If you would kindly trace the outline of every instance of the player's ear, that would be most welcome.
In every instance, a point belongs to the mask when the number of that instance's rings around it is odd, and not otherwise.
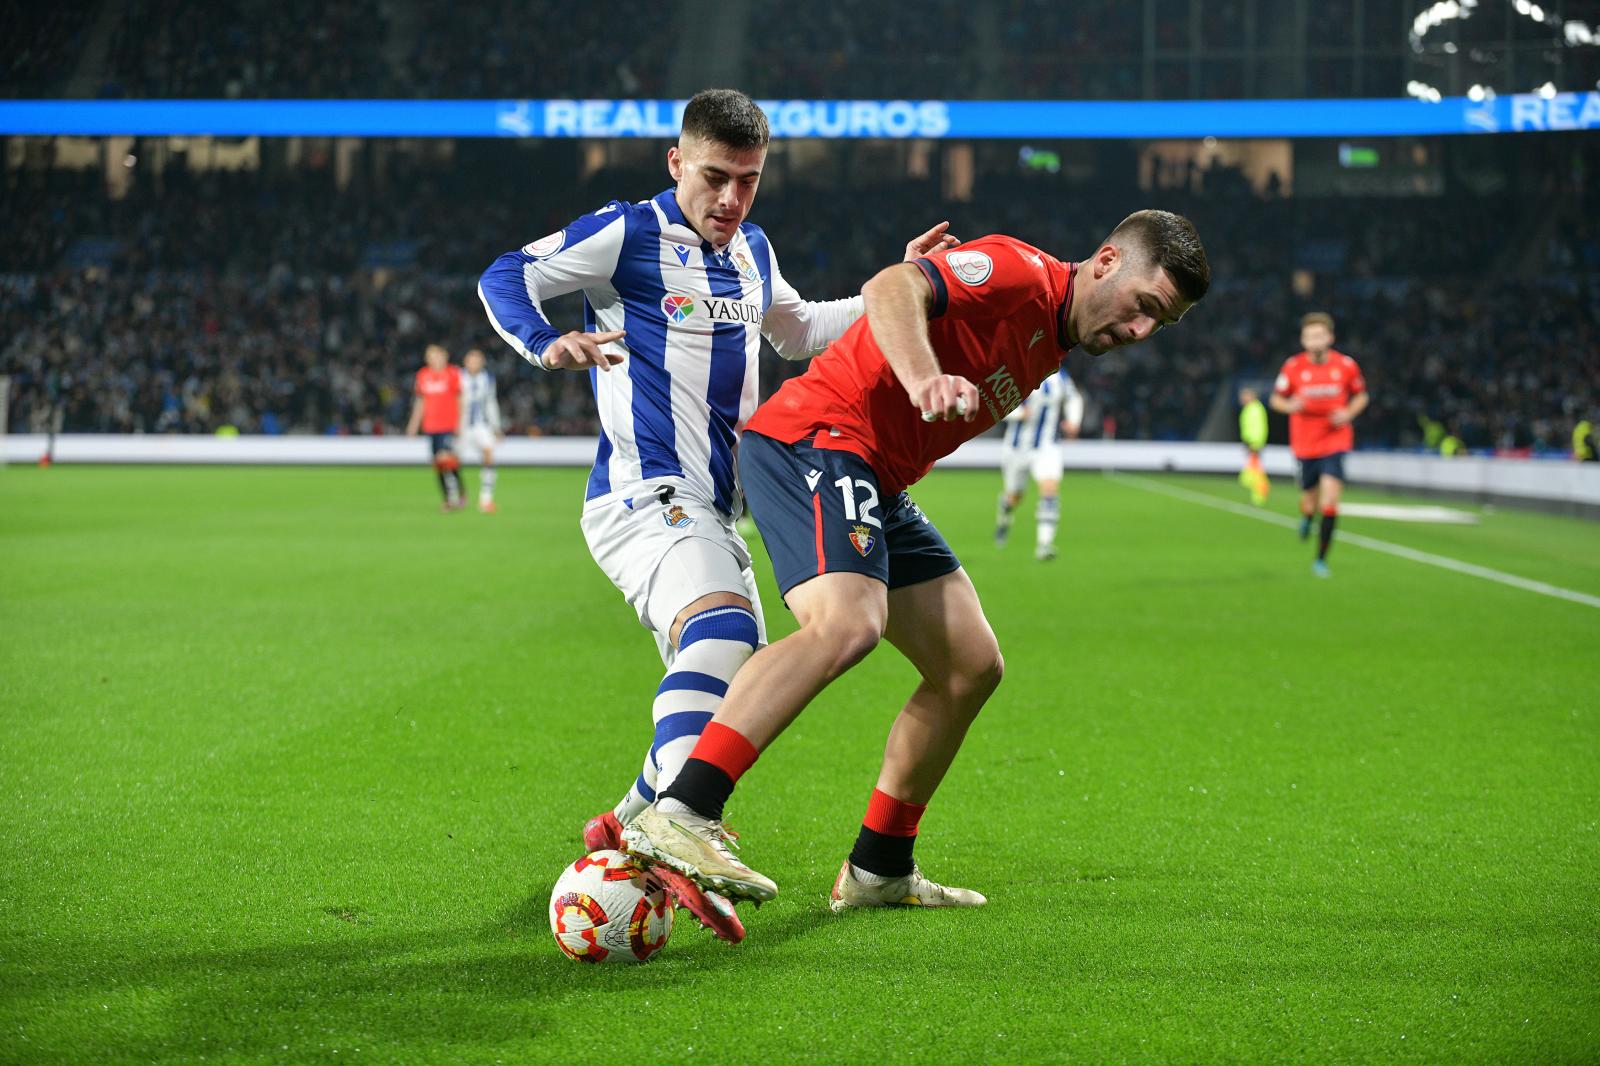
[[[1094,275],[1097,280],[1113,275],[1120,265],[1121,257],[1119,249],[1115,246],[1109,243],[1102,246],[1096,253],[1094,260]]]
[[[668,148],[667,159],[669,174],[675,182],[681,181],[683,174],[683,154],[681,149],[677,144]]]

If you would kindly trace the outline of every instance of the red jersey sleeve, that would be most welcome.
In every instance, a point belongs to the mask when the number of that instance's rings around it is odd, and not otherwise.
[[[1042,259],[1032,248],[1008,237],[991,235],[912,261],[922,271],[933,290],[934,301],[929,318],[938,318],[948,314],[953,318],[991,319],[1008,317],[1049,288],[1049,275]]]
[[[1365,392],[1367,387],[1362,373],[1359,366],[1353,358],[1345,357],[1350,373],[1348,384],[1348,394],[1352,396]]]
[[[1297,357],[1287,360],[1281,369],[1275,381],[1274,392],[1279,395],[1286,397],[1293,396],[1296,390],[1295,376],[1291,372]]]

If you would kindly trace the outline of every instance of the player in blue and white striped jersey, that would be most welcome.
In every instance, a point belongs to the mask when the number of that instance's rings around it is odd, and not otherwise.
[[[761,228],[745,221],[757,191],[770,137],[766,117],[748,96],[731,90],[707,90],[687,103],[679,140],[666,159],[676,186],[638,204],[615,201],[496,261],[482,276],[479,293],[495,331],[542,370],[589,369],[602,428],[580,523],[592,555],[656,638],[667,672],[653,698],[654,738],[642,772],[617,808],[591,820],[584,837],[590,848],[619,845],[621,828],[677,775],[737,670],[766,638],[750,555],[734,525],[740,505],[735,460],[736,437],[758,402],[757,360],[763,335],[784,358],[805,358],[822,350],[863,313],[861,298],[807,302],[784,280],[771,245]],[[744,935],[724,900],[705,908],[691,882],[662,871],[679,902],[728,940]],[[564,332],[549,323],[543,302],[579,289],[585,294],[583,330]],[[941,223],[906,246],[907,260],[956,243]]]
[[[1036,534],[1035,558],[1044,562],[1055,558],[1055,538],[1059,515],[1059,489],[1063,468],[1057,434],[1060,429],[1072,440],[1078,435],[1083,413],[1083,399],[1065,368],[1046,378],[1037,389],[1005,418],[1001,463],[1003,487],[999,500],[995,538],[998,546],[1006,544],[1015,510],[1024,495],[1030,475],[1038,483],[1040,496],[1035,508]]]
[[[493,449],[497,442],[504,439],[504,435],[494,376],[486,367],[482,350],[472,349],[464,355],[461,382],[459,445],[465,455],[476,451],[480,459],[479,510],[485,513],[495,513],[494,491],[496,480]]]

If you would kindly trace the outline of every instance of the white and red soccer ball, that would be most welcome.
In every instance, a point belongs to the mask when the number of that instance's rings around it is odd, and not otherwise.
[[[646,961],[665,946],[672,930],[674,913],[671,899],[644,869],[623,853],[612,850],[595,851],[571,864],[559,877],[552,892],[549,909],[550,926],[558,947],[573,960],[592,963],[609,962],[637,963]]]

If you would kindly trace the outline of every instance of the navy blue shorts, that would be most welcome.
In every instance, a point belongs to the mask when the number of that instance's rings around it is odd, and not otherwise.
[[[453,431],[443,433],[432,433],[428,434],[431,443],[432,453],[435,457],[443,453],[453,453],[455,450],[454,435]]]
[[[808,440],[788,445],[751,431],[742,436],[738,452],[741,479],[750,509],[771,560],[781,593],[823,573],[850,572],[874,577],[894,589],[930,580],[958,570],[961,564],[936,527],[904,491],[889,501],[881,501],[876,475],[863,458],[846,451],[814,447]]]
[[[1319,458],[1299,460],[1299,483],[1302,490],[1309,490],[1316,487],[1323,475],[1331,476],[1341,481],[1345,481],[1344,466],[1344,451]]]

